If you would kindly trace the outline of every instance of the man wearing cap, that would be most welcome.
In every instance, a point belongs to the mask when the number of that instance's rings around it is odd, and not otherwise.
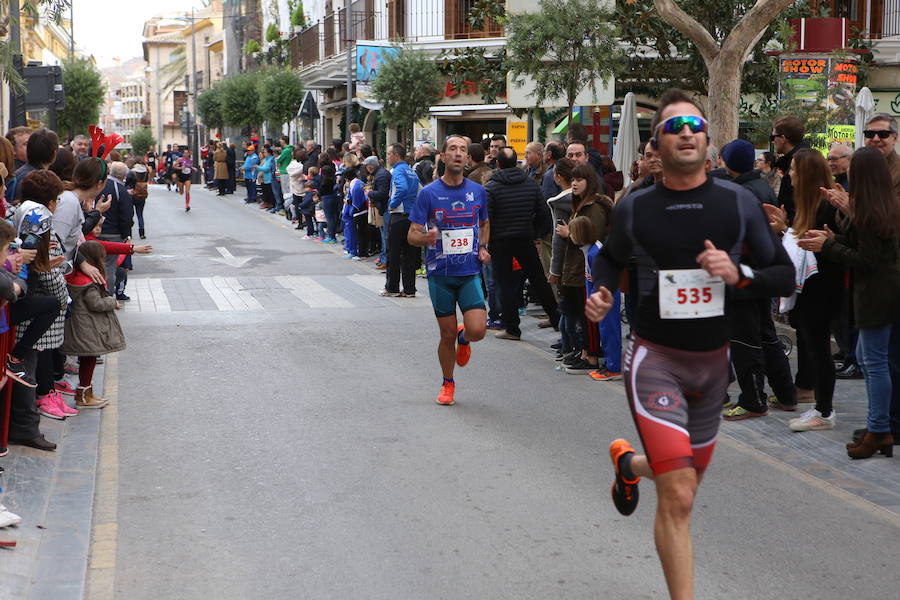
[[[766,415],[768,410],[764,386],[766,377],[780,404],[789,410],[796,405],[795,392],[787,358],[778,339],[770,309],[770,297],[742,289],[733,288],[731,295],[728,312],[731,334],[730,342],[732,363],[741,391],[737,403],[723,414],[724,420],[742,420]],[[734,183],[748,189],[763,204],[777,205],[777,198],[768,183],[762,178],[759,170],[753,168],[755,159],[755,148],[749,141],[737,139],[722,147],[721,158],[725,164],[724,168]],[[751,257],[742,257],[742,262],[754,268]]]
[[[761,171],[754,169],[755,155],[755,148],[749,141],[737,139],[725,145],[721,152],[721,157],[725,164],[724,169],[733,182],[744,187],[753,193],[761,203],[777,205],[777,199],[772,189],[761,177]]]

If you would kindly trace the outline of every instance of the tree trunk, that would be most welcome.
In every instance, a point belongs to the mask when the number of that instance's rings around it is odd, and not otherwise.
[[[742,70],[742,65],[740,61],[728,60],[728,54],[721,53],[707,66],[709,74],[708,116],[710,127],[711,143],[721,150],[724,145],[738,137],[739,119],[738,108],[740,104],[740,89]]]

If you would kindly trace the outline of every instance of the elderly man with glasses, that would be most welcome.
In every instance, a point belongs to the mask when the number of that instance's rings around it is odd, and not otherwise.
[[[844,190],[848,190],[848,177],[847,173],[849,166],[852,149],[848,146],[842,143],[834,142],[830,148],[827,157],[827,162],[836,183],[838,183]]]

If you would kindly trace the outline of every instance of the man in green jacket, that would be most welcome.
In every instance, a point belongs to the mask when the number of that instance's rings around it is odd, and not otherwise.
[[[278,177],[272,181],[277,183],[277,187],[273,185],[276,198],[276,209],[280,214],[284,214],[284,190],[290,190],[290,181],[286,169],[292,159],[293,147],[289,142],[288,136],[281,136],[281,152],[276,159]]]

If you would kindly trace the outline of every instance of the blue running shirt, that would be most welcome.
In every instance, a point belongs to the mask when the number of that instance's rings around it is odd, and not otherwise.
[[[478,258],[479,235],[479,223],[488,219],[486,193],[484,187],[466,178],[459,186],[448,186],[442,180],[438,179],[422,189],[419,193],[416,203],[410,216],[410,221],[424,226],[428,230],[436,227],[439,231],[435,245],[427,248],[426,261],[426,271],[428,275],[465,276],[481,273],[481,264]],[[444,252],[442,232],[450,230],[464,230],[469,228],[473,230],[470,249],[463,253]],[[466,239],[467,247],[470,240]]]

